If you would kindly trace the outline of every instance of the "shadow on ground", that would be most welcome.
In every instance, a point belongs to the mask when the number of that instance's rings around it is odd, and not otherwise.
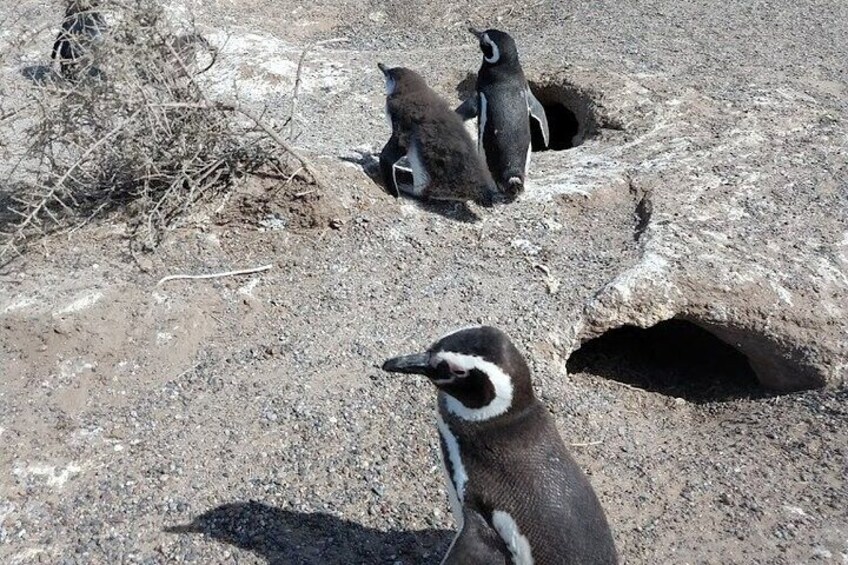
[[[190,524],[165,528],[165,532],[182,534],[201,533],[214,539],[255,553],[266,559],[270,565],[292,565],[372,563],[396,563],[409,564],[438,563],[448,547],[453,536],[450,531],[433,529],[414,531],[381,531],[323,513],[304,513],[278,509],[258,502],[251,501],[225,504],[196,517]]]
[[[21,73],[23,77],[38,85],[44,85],[49,83],[58,81],[61,77],[48,65],[33,65],[21,68]]]
[[[449,220],[465,223],[476,223],[481,219],[467,203],[450,201],[424,201],[405,196],[399,196],[413,202],[422,209],[428,212],[440,215]],[[379,160],[378,156],[368,152],[353,150],[351,155],[338,157],[342,161],[359,165],[367,176],[387,194],[391,194],[381,177]]]

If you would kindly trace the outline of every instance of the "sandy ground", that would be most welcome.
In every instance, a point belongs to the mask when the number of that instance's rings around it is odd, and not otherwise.
[[[778,396],[763,390],[727,348],[683,326],[604,343],[564,359],[586,300],[640,257],[638,198],[628,187],[625,156],[645,146],[682,99],[757,109],[760,91],[804,93],[846,123],[847,8],[842,2],[620,3],[433,4],[413,11],[406,3],[329,1],[301,4],[257,0],[250,2],[209,2],[192,6],[202,30],[223,47],[220,62],[206,79],[212,92],[268,106],[279,121],[286,117],[297,58],[308,41],[344,37],[348,41],[316,48],[305,68],[298,143],[332,179],[332,191],[302,198],[283,190],[278,201],[252,208],[235,196],[217,213],[199,213],[151,255],[130,256],[121,217],[107,218],[67,237],[52,237],[0,272],[0,557],[2,563],[438,563],[454,534],[437,455],[432,388],[420,380],[383,374],[377,367],[388,356],[421,349],[439,334],[470,323],[493,323],[508,332],[528,357],[537,389],[604,504],[624,563],[848,563],[848,387]],[[390,197],[349,159],[379,148],[388,136],[377,60],[419,67],[442,94],[456,102],[456,85],[478,65],[478,54],[461,27],[466,18],[509,29],[519,41],[530,77],[572,68],[606,77],[620,89],[606,93],[608,126],[575,150],[537,154],[528,192],[517,204],[492,210],[422,205]],[[2,9],[24,13],[49,48],[56,5],[0,2]],[[165,274],[210,272],[273,263],[266,273],[239,278],[155,284]],[[45,55],[29,50],[7,62],[6,80]],[[318,227],[302,229],[303,214],[315,214]],[[656,155],[655,166],[676,158],[673,151]],[[242,187],[248,202],[258,189]]]

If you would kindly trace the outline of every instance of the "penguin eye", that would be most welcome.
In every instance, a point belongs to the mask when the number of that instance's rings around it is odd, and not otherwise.
[[[437,368],[443,379],[462,378],[468,376],[468,370],[460,366],[455,365],[446,360],[442,360],[438,365]]]
[[[461,366],[450,363],[448,363],[448,368],[452,376],[461,378],[467,376],[469,371],[465,368]]]

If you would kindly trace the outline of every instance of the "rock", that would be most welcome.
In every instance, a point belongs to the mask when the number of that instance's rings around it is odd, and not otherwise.
[[[604,100],[606,111],[618,117],[637,138],[608,153],[628,175],[634,200],[634,238],[638,241],[641,255],[637,263],[617,275],[588,300],[576,329],[574,347],[624,324],[646,328],[672,318],[687,320],[705,329],[745,354],[763,386],[784,392],[844,382],[848,359],[848,224],[845,177],[836,180],[833,173],[848,166],[838,127],[821,118],[821,104],[795,87],[757,92],[763,103],[729,102],[681,88],[672,99],[662,91],[669,86],[645,82]],[[613,92],[615,80],[581,72],[578,80]],[[656,111],[650,116],[638,111],[638,98],[649,97]]]

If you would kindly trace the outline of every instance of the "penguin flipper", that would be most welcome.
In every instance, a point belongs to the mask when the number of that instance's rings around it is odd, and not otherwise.
[[[542,131],[544,143],[546,147],[549,145],[549,139],[550,137],[549,128],[544,108],[528,87],[526,91],[529,112],[531,117],[537,121]]]
[[[63,33],[60,32],[55,41],[52,49],[51,56],[51,60],[55,60],[59,53],[63,40],[64,42]]]
[[[417,198],[426,198],[425,194],[430,185],[430,176],[422,158],[422,145],[419,137],[414,133],[409,136],[409,143],[407,153],[393,164],[393,180],[397,190]],[[400,175],[406,176],[409,180],[405,181],[401,180]]]
[[[396,178],[395,165],[401,160],[405,158],[405,151],[399,142],[397,136],[393,134],[388,141],[382,150],[379,159],[382,178],[387,190],[395,197],[399,197],[399,189],[396,182]]]
[[[457,535],[443,560],[441,565],[507,565],[508,561],[509,550],[503,540],[479,513],[466,507],[464,511],[464,527]]]
[[[397,190],[396,197],[401,192],[413,194],[415,193],[414,186],[404,182],[398,178],[399,174],[407,175],[412,178],[414,184],[414,174],[412,166],[407,156],[403,156],[392,165],[392,179],[396,192]]]
[[[461,105],[456,108],[455,112],[465,121],[467,121],[478,116],[479,111],[478,106],[478,98],[475,94],[464,101]]]

